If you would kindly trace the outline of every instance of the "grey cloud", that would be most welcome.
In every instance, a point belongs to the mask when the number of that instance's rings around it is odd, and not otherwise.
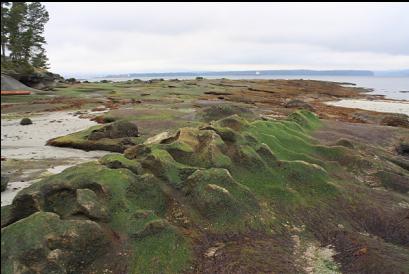
[[[46,3],[51,19],[46,29],[47,48],[53,69],[61,73],[116,73],[148,71],[244,69],[295,68],[330,69],[400,69],[409,67],[409,36],[404,34],[409,27],[409,4],[405,3],[341,4],[293,3],[186,3],[170,4],[166,3],[146,4],[132,3]]]

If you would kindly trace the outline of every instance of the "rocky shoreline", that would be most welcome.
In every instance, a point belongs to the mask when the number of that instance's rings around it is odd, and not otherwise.
[[[100,124],[66,135],[49,136],[49,144],[88,150],[102,149],[114,151],[94,161],[66,167],[61,173],[45,177],[20,191],[10,205],[1,207],[2,245],[2,272],[27,271],[62,273],[158,273],[264,273],[272,270],[282,273],[330,272],[334,273],[379,272],[406,273],[409,269],[409,224],[407,219],[409,182],[409,135],[408,116],[332,106],[325,102],[343,99],[365,100],[377,98],[367,94],[364,89],[329,82],[298,80],[255,80],[197,79],[176,81],[133,81],[113,83],[84,83],[64,84],[54,89],[52,97],[7,97],[2,103],[2,118],[43,111],[70,110],[80,111],[79,115],[97,120]],[[104,111],[94,114],[91,109]],[[60,129],[63,123],[55,123]],[[2,162],[2,168],[10,159]]]

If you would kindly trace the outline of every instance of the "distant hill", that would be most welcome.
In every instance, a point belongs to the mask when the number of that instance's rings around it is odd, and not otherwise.
[[[374,71],[374,75],[380,77],[409,77],[409,69],[404,69],[406,70],[402,70],[384,71]]]
[[[229,76],[252,75],[266,75],[289,76],[374,76],[374,72],[367,70],[247,70],[243,71],[214,71],[192,72],[178,72],[156,73],[134,73],[126,74],[110,75],[104,76],[107,78],[136,77],[166,77],[189,76]]]

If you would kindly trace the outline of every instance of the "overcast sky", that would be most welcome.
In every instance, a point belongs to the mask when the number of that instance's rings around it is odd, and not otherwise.
[[[164,72],[177,71],[271,69],[360,69],[381,70],[409,68],[409,3],[365,3],[361,4],[303,3],[164,3],[44,3],[50,14],[50,20],[46,26],[47,49],[52,71],[66,75],[126,73],[133,72]]]

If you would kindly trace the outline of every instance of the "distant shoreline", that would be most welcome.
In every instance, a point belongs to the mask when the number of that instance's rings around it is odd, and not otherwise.
[[[372,71],[368,70],[246,70],[242,71],[210,71],[188,72],[173,72],[151,73],[136,73],[120,74],[104,76],[96,78],[106,78],[139,77],[166,77],[189,76],[193,77],[198,76],[206,77],[204,76],[249,76],[254,75],[259,77],[263,75],[266,76],[373,76],[377,75]]]
[[[409,94],[401,91],[404,90],[409,90],[409,77],[373,76],[318,76],[280,75],[268,75],[261,74],[257,75],[235,75],[197,76],[180,76],[170,75],[159,77],[136,77],[132,76],[130,77],[106,78],[95,77],[83,79],[92,82],[98,82],[102,80],[107,80],[116,82],[131,81],[136,79],[144,81],[155,79],[160,79],[169,80],[173,79],[184,80],[193,80],[197,77],[202,77],[206,79],[220,79],[224,78],[232,80],[275,80],[279,79],[290,80],[312,80],[332,82],[347,86],[361,87],[371,92],[371,95],[383,95],[385,99],[405,100],[409,100]]]

